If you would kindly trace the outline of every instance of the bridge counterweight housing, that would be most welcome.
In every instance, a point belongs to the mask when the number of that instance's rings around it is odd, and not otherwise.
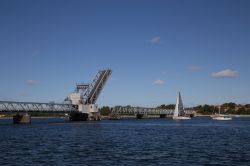
[[[101,118],[100,114],[98,111],[98,106],[99,105],[95,104],[105,84],[112,72],[110,69],[106,69],[108,70],[100,70],[95,77],[91,84],[84,84],[86,83],[78,84],[76,86],[76,90],[69,95],[66,99],[66,101],[68,101],[73,105],[76,107],[78,112],[74,113],[71,113],[70,118],[70,120],[75,121],[80,121],[84,119],[89,120],[100,120]],[[86,118],[82,118],[83,116],[88,115],[88,117]],[[79,116],[81,117],[76,117]]]

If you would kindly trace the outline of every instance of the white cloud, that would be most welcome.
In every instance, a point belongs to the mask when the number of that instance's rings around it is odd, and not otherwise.
[[[155,85],[161,85],[165,83],[163,80],[156,80],[152,83]]]
[[[31,96],[31,94],[26,92],[22,92],[21,94],[20,92],[20,96],[26,97],[27,96]]]
[[[24,82],[28,85],[34,85],[38,83],[37,81],[33,80],[27,80]]]
[[[4,96],[0,96],[0,100],[5,101],[17,101],[17,99],[13,97]]]
[[[35,57],[39,55],[40,53],[40,51],[36,49],[35,51],[34,49],[31,55],[33,57]]]
[[[200,66],[190,66],[189,65],[188,70],[195,71],[199,71],[203,68]]]
[[[168,71],[162,71],[161,74],[164,75],[168,74]]]
[[[148,40],[150,43],[155,44],[160,44],[161,42],[161,37],[157,36],[153,37],[152,39]]]
[[[217,72],[212,73],[211,76],[215,78],[233,78],[238,77],[238,72],[230,69],[224,69],[226,70],[222,70]]]

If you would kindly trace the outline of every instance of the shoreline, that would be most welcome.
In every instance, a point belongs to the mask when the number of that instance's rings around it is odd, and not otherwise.
[[[39,119],[43,118],[44,119],[57,118],[67,118],[63,116],[41,116],[37,117],[39,116],[32,117],[34,116],[30,116],[34,119]],[[6,116],[8,117],[0,117],[0,119],[11,119],[14,117],[10,116]]]
[[[250,115],[239,115],[229,114],[224,116],[234,117],[236,118],[239,117],[250,117]],[[214,115],[196,115],[196,117],[209,117]]]
[[[65,116],[33,116],[35,117],[31,116],[34,119],[45,119],[60,118],[68,118]],[[227,116],[235,118],[250,118],[250,115],[236,115],[228,114],[230,115],[225,115]],[[130,115],[121,115],[121,118],[128,119],[132,119],[137,118],[133,115],[129,116]],[[0,119],[11,119],[14,117],[10,116],[0,116]],[[192,118],[199,117],[210,117],[213,115],[196,115]],[[152,118],[158,118],[158,116],[146,116],[148,117],[144,117],[143,119]],[[109,119],[109,116],[102,116],[102,119],[105,120]],[[172,116],[166,116],[166,118],[170,118]]]

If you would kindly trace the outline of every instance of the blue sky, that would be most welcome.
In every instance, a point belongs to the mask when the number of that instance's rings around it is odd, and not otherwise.
[[[246,0],[147,0],[98,0],[52,0],[0,0],[0,7],[0,72],[1,76],[0,91],[0,100],[32,101],[45,102],[52,101],[61,102],[69,93],[73,91],[77,82],[91,82],[98,70],[106,68],[112,68],[113,72],[98,100],[98,105],[118,105],[151,106],[174,103],[178,92],[181,91],[183,99],[185,105],[190,106],[200,104],[216,104],[224,102],[250,103],[250,11],[250,1]]]

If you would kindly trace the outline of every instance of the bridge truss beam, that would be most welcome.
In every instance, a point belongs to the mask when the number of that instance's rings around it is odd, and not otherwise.
[[[168,115],[172,115],[174,110],[163,109],[155,108],[138,107],[115,107],[112,109],[112,113],[116,114],[125,115],[138,114],[155,115],[163,115],[161,114]]]
[[[154,115],[173,115],[174,111],[173,109],[165,109],[155,108],[139,107],[129,107],[117,106],[112,108],[112,112],[113,114],[128,115],[137,114]],[[197,113],[193,110],[185,110],[184,112],[187,114],[195,114]]]
[[[0,112],[38,112],[62,112],[67,113],[75,111],[77,111],[75,107],[74,109],[74,105],[70,104],[51,103],[45,103],[27,102],[22,102],[4,101],[0,101]]]

